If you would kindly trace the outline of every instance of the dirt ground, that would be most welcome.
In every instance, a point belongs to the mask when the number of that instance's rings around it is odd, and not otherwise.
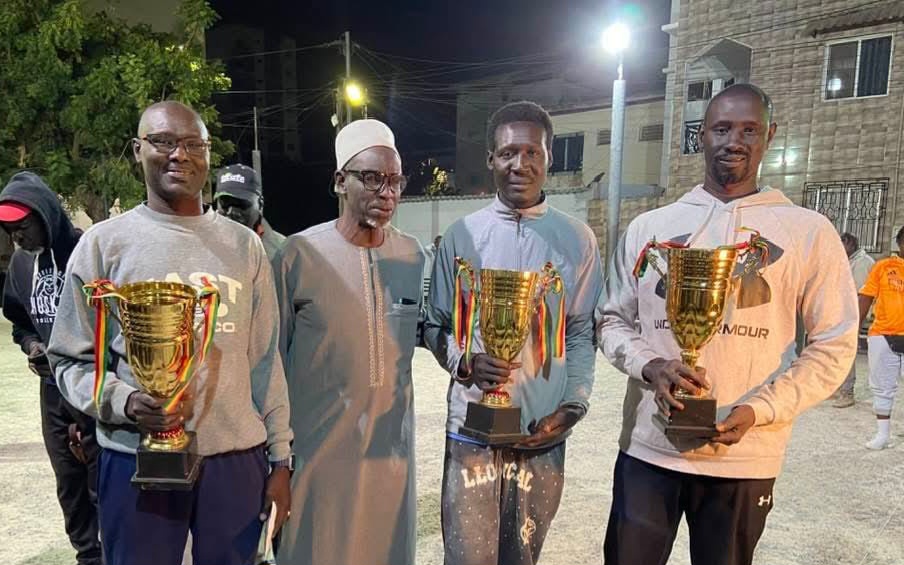
[[[840,410],[824,404],[803,415],[796,425],[784,470],[775,487],[775,504],[754,562],[765,565],[904,565],[904,423],[894,419],[892,428],[900,447],[877,453],[862,448],[875,429],[866,384],[865,358],[861,358],[856,407]],[[24,357],[7,340],[9,325],[0,321],[0,439],[0,563],[15,565],[71,565],[75,560],[63,530],[61,513],[56,501],[52,474],[41,439],[38,405],[38,380],[26,370]],[[601,542],[611,499],[611,483],[625,379],[599,356],[591,410],[567,444],[566,484],[560,509],[540,558],[543,565],[601,564]],[[433,565],[442,563],[439,503],[447,379],[428,353],[420,349],[415,358],[419,524],[418,564]],[[669,562],[674,565],[688,565],[686,532],[683,526]]]

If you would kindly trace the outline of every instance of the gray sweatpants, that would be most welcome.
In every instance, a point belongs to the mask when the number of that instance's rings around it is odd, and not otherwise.
[[[558,509],[564,484],[565,443],[541,450],[523,450],[484,447],[448,438],[446,444],[442,497],[442,525],[446,565],[536,565],[550,525]]]
[[[869,336],[868,341],[868,358],[870,371],[869,380],[870,388],[873,395],[873,405],[874,413],[878,416],[890,416],[892,411],[898,387],[898,381],[901,377],[904,366],[902,362],[902,355],[892,351],[884,336]]]

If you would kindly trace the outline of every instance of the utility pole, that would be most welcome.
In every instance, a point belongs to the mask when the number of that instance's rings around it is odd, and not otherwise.
[[[345,80],[347,85],[351,80],[351,49],[350,32],[346,31],[344,34],[344,48],[346,69]],[[346,95],[345,97],[346,119],[345,123],[346,125],[352,121],[352,111],[351,104]]]
[[[610,150],[610,170],[608,191],[607,208],[608,215],[607,224],[606,269],[616,249],[618,240],[621,200],[622,168],[624,129],[625,105],[625,81],[623,77],[623,64],[621,55],[619,55],[618,71],[618,77],[613,83]]]
[[[343,37],[342,43],[345,59],[345,78],[344,83],[337,88],[336,95],[335,127],[337,137],[340,130],[346,125],[352,121],[352,111],[351,104],[346,93],[346,85],[351,81],[351,48],[350,31],[345,31]],[[338,199],[338,215],[342,217],[344,206],[344,201],[341,195],[337,195]],[[343,110],[343,100],[344,102],[344,113]]]
[[[252,167],[257,173],[262,182],[261,157],[259,146],[258,119],[257,107],[256,104],[253,108],[254,138],[254,148],[252,151]]]

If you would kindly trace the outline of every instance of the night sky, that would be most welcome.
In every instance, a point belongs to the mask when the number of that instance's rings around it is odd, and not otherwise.
[[[437,156],[442,164],[454,165],[455,139],[455,84],[467,80],[493,78],[512,71],[556,69],[575,63],[600,82],[601,98],[610,96],[614,62],[598,47],[601,31],[615,15],[630,22],[636,35],[624,61],[629,91],[655,88],[664,81],[660,71],[667,63],[668,36],[659,29],[669,18],[670,0],[636,0],[632,2],[573,0],[552,1],[462,0],[455,2],[432,0],[382,0],[370,2],[300,2],[296,0],[211,0],[211,4],[221,17],[219,24],[243,24],[293,38],[298,48],[336,40],[348,29],[355,45],[351,74],[368,88],[370,116],[386,121],[395,132],[406,172],[411,174],[421,159]],[[298,165],[275,156],[263,163],[267,217],[280,232],[292,233],[337,216],[337,203],[328,190],[334,165],[331,88],[344,73],[344,58],[337,47],[298,51],[298,78],[302,163]],[[222,123],[237,124],[223,129],[223,136],[239,141],[240,153],[229,161],[247,161],[253,134],[242,125],[248,123],[247,115],[223,114]]]

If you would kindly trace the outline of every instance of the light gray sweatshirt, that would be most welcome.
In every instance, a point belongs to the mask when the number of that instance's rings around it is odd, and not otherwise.
[[[97,419],[98,442],[103,448],[132,453],[140,442],[138,430],[125,414],[126,399],[136,388],[136,382],[125,357],[125,343],[116,321],[110,320],[112,358],[100,407],[94,405],[94,309],[87,304],[81,287],[97,279],[110,279],[117,286],[149,280],[160,280],[201,286],[203,276],[221,291],[221,303],[215,336],[209,354],[190,385],[186,429],[196,432],[196,449],[201,456],[247,449],[265,443],[272,461],[289,458],[292,436],[286,382],[278,350],[278,313],[272,271],[259,237],[249,229],[210,210],[199,216],[184,217],[160,214],[144,205],[91,227],[83,236],[72,255],[48,352],[62,395],[78,409]]]
[[[455,280],[455,257],[459,256],[471,262],[477,274],[481,268],[540,272],[549,261],[563,277],[566,303],[565,326],[565,357],[550,359],[548,371],[539,365],[534,330],[529,335],[518,359],[523,365],[514,372],[505,388],[511,393],[513,405],[521,407],[522,432],[526,432],[531,421],[543,418],[567,403],[588,409],[594,378],[595,349],[593,315],[602,291],[601,261],[595,237],[588,225],[551,207],[544,201],[531,208],[515,210],[507,207],[497,197],[492,204],[455,222],[443,236],[434,264],[424,332],[426,343],[442,366],[454,376],[464,353],[453,335],[452,324]],[[479,402],[482,392],[475,386],[466,387],[452,379],[448,395],[447,433],[455,437],[466,416],[468,402]],[[485,351],[479,327],[475,327],[472,355]]]

